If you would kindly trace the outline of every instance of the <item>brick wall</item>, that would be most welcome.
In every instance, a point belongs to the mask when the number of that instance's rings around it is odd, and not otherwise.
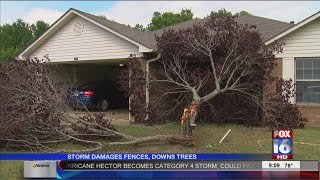
[[[282,58],[281,60],[280,58],[276,60],[277,64],[274,68],[272,72],[271,71],[271,76],[278,77],[282,77]],[[265,87],[264,96],[264,101],[267,101],[266,95],[270,93],[273,93],[275,91],[276,87],[276,83],[271,83],[273,84],[269,84]]]
[[[300,110],[300,111],[304,117],[305,117],[309,120],[308,121],[306,125],[308,127],[320,127],[320,105],[310,104],[299,104],[297,105]]]
[[[141,57],[138,57],[137,59],[140,63],[141,68],[145,73],[146,69],[146,60]]]

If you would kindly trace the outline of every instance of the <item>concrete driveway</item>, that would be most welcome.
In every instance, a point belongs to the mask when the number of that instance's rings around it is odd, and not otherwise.
[[[113,121],[112,120],[112,124],[119,124],[128,125],[130,124],[129,119],[129,113],[128,109],[112,109],[103,112],[99,111],[90,111],[90,114],[97,114],[102,113],[107,117],[111,117]],[[73,116],[74,115],[76,117],[82,116],[88,114],[86,113],[89,113],[84,110],[80,110],[78,111],[72,111],[69,113]]]
[[[90,111],[90,114],[94,114],[101,113],[105,114],[106,117],[111,117],[113,121],[111,122],[112,124],[121,125],[129,125],[133,127],[141,127],[154,129],[158,129],[164,126],[165,125],[159,125],[147,126],[144,124],[142,124],[130,123],[129,118],[129,113],[128,109],[111,109],[113,110],[108,110],[103,112],[99,111]],[[87,112],[83,110],[81,112],[81,110],[79,111],[71,111],[70,114],[75,117],[84,116],[82,115],[87,115]]]

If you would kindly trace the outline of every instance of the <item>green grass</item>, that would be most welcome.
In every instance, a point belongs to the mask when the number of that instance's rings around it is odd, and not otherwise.
[[[94,153],[266,153],[271,155],[271,131],[266,128],[249,128],[238,125],[227,125],[223,127],[219,127],[215,125],[199,124],[195,130],[194,135],[195,147],[185,147],[180,145],[167,143],[158,143],[127,146],[109,147]],[[180,126],[173,123],[169,123],[159,129],[149,127],[131,126],[125,126],[115,125],[119,132],[126,133],[138,137],[161,134],[179,134],[181,130]],[[0,179],[22,179],[23,173],[23,163],[20,161],[0,161]],[[295,143],[293,151],[295,160],[320,160],[320,145],[310,145]],[[294,130],[294,142],[299,142],[316,144],[320,144],[320,128],[307,128]],[[83,146],[70,143],[65,143],[57,146],[57,148],[61,148],[69,150],[76,149],[83,149]],[[230,134],[225,139],[222,144],[218,144],[220,140],[229,129],[231,129]],[[28,151],[0,151],[0,153],[25,153]],[[258,144],[258,140],[265,140],[267,141],[262,141],[263,147]]]
[[[165,143],[158,145],[153,145],[152,147],[143,145],[122,147],[109,149],[106,151],[123,152],[131,152],[170,153],[266,153],[271,155],[272,146],[271,145],[271,131],[267,128],[249,128],[238,125],[229,125],[221,127],[214,125],[201,124],[196,127],[194,134],[195,147],[192,148],[179,145]],[[304,129],[300,129],[294,130],[294,142],[300,142],[318,144],[318,145],[308,145],[296,143],[294,145],[294,159],[307,160],[320,160],[320,132],[320,128],[306,128]],[[180,132],[180,126],[170,123],[160,129],[156,129],[137,127],[117,127],[118,130],[135,136],[146,136],[156,134],[175,134]],[[220,140],[229,129],[232,130],[220,145],[219,143]],[[263,148],[258,144],[258,140],[266,140],[259,143],[263,145]],[[208,144],[212,146],[212,148],[208,148]]]
[[[16,180],[23,179],[23,161],[0,161],[0,179],[7,180]]]

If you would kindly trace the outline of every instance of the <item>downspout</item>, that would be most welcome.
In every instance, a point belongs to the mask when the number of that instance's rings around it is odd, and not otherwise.
[[[129,98],[129,108],[128,106],[129,112],[129,120],[130,124],[134,122],[132,121],[131,108],[131,103],[132,95],[130,95]],[[131,70],[129,65],[129,90],[131,87]]]
[[[159,53],[156,58],[151,59],[146,61],[146,88],[145,86],[146,90],[146,115],[145,120],[148,120],[149,118],[149,99],[150,99],[149,95],[149,91],[150,77],[149,78],[150,73],[149,69],[150,69],[149,63],[159,60],[161,56],[160,53]]]

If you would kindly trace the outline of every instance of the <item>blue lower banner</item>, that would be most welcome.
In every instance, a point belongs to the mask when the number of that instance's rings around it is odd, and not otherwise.
[[[0,154],[0,160],[265,160],[270,159],[270,154]]]

